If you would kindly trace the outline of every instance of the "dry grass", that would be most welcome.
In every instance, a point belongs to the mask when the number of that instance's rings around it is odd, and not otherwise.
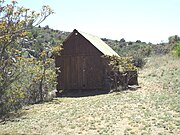
[[[167,56],[150,58],[147,65],[140,73],[140,79],[139,79],[141,88],[135,91],[126,91],[104,95],[92,96],[93,97],[71,98],[57,98],[50,102],[28,106],[27,106],[19,112],[19,116],[9,118],[9,120],[0,123],[0,134],[51,134],[70,135],[75,134],[103,135],[140,134],[144,135],[155,134],[171,134],[175,135],[180,133],[180,107],[179,103],[180,97],[179,93],[180,79],[180,60],[169,58]]]

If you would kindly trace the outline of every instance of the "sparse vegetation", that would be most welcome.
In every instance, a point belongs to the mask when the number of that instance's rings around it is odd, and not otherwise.
[[[124,74],[127,70],[136,69],[134,66],[139,67],[139,82],[140,88],[136,89],[132,87],[124,91],[120,91],[109,94],[89,97],[71,98],[55,98],[51,101],[50,92],[55,89],[56,83],[56,71],[53,58],[54,55],[59,55],[59,51],[63,48],[60,46],[69,33],[49,28],[49,26],[41,27],[40,23],[53,12],[48,6],[43,6],[42,13],[39,14],[26,8],[17,8],[17,4],[14,0],[10,5],[4,5],[4,1],[0,1],[1,6],[0,11],[0,88],[0,134],[90,134],[108,134],[113,135],[126,134],[140,134],[144,135],[155,134],[173,134],[175,135],[180,133],[180,120],[179,116],[180,112],[180,58],[180,39],[177,35],[169,37],[169,43],[156,44],[148,43],[138,40],[136,42],[126,41],[123,37],[120,41],[103,38],[101,39],[110,45],[123,59],[115,59],[114,64],[110,63],[115,70],[121,68]],[[126,57],[131,57],[134,59],[126,59]],[[39,18],[39,22],[34,22]],[[41,101],[50,101],[43,103]],[[134,65],[131,64],[132,60]]]
[[[142,134],[146,135],[151,134],[177,134],[180,132],[179,117],[180,108],[179,103],[180,102],[179,89],[180,84],[179,79],[180,72],[179,68],[180,60],[169,56],[155,56],[147,59],[147,63],[144,68],[145,69],[140,70],[139,77],[140,88],[134,91],[132,90],[124,91],[103,95],[89,97],[75,98],[55,98],[53,101],[41,104],[31,105],[25,107],[17,113],[12,113],[7,117],[5,121],[1,121],[0,126],[0,134],[40,134],[110,134],[114,135],[125,134]]]
[[[135,78],[136,78],[135,80],[137,80],[137,73],[137,69],[133,64],[133,60],[129,57],[125,57],[109,56],[105,55],[104,57],[103,55],[103,59],[105,59],[104,64],[108,69],[109,67],[109,73],[106,74],[106,78],[108,78],[108,81],[110,88],[111,91],[116,91],[125,90],[129,87],[128,86],[130,79]],[[134,81],[134,85],[139,83],[136,82],[136,84]],[[131,73],[135,72],[134,73],[134,74]]]
[[[27,101],[38,97],[38,101],[39,101],[43,101],[46,94],[47,89],[52,89],[55,83],[55,78],[53,81],[52,77],[56,78],[55,72],[55,68],[52,68],[51,64],[55,62],[48,56],[48,52],[51,52],[47,45],[41,46],[41,50],[37,54],[37,50],[34,51],[33,48],[34,43],[26,39],[31,32],[32,28],[38,25],[45,20],[48,16],[52,14],[53,12],[49,6],[43,6],[41,12],[39,13],[23,7],[18,7],[16,1],[13,1],[9,4],[5,4],[5,1],[0,1],[1,8],[0,9],[0,70],[0,117],[8,112],[13,110],[17,110],[26,104],[32,103],[32,102]],[[37,55],[33,57],[32,56],[36,51]],[[25,44],[24,40],[31,44]],[[36,34],[34,37],[38,36]]]
[[[180,57],[180,43],[176,43],[173,49],[173,54],[178,57]]]

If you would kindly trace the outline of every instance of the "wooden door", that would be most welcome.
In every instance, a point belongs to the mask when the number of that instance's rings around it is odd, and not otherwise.
[[[61,69],[60,77],[62,89],[99,89],[102,87],[102,83],[103,75],[102,66],[100,58],[98,58],[94,56],[64,56],[62,61],[60,71]]]

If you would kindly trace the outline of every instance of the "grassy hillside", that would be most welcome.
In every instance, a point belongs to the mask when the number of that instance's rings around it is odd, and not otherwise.
[[[0,121],[0,134],[54,134],[70,135],[73,134],[84,134],[95,135],[100,134],[104,135],[139,134],[147,135],[150,134],[171,134],[175,135],[180,133],[180,120],[179,116],[180,112],[180,93],[179,95],[180,87],[180,67],[179,69],[180,59],[175,59],[169,56],[156,57],[147,58],[147,63],[143,70],[139,71],[139,81],[141,88],[134,90],[130,90],[114,93],[89,97],[75,98],[56,98],[52,101],[41,104],[27,106],[17,113],[12,113],[5,121]]]
[[[130,56],[134,58],[137,61],[144,58],[156,54],[154,55],[161,54],[165,54],[169,53],[173,46],[173,45],[167,43],[157,44],[148,43],[148,44],[139,40],[135,41],[137,42],[132,42],[130,41],[126,42],[125,39],[122,43],[122,38],[120,41],[116,40],[107,39],[105,38],[101,38],[102,40],[110,46],[121,56]],[[25,43],[28,47],[39,52],[41,52],[42,49],[49,45],[52,46],[56,46],[62,44],[62,43],[67,37],[70,33],[71,32],[67,32],[58,30],[53,30],[47,26],[45,27],[34,27],[31,31],[27,40],[30,40],[29,42]],[[32,44],[32,41],[29,39],[34,39],[34,41]]]
[[[140,58],[148,57],[148,56],[156,54],[167,54],[171,50],[173,46],[172,45],[167,43],[155,44],[142,42],[139,40],[135,41],[137,42],[128,41],[128,42],[120,40],[121,41],[108,39],[104,38],[101,38],[102,40],[110,46],[121,56],[131,56],[135,58],[135,59]],[[48,46],[56,46],[62,44],[63,41],[67,38],[70,33],[70,32],[61,31],[59,30],[55,30],[48,27],[50,26],[40,27],[41,26],[32,28],[31,32],[28,36],[28,38],[23,41],[22,42],[24,48],[29,48],[39,52]]]

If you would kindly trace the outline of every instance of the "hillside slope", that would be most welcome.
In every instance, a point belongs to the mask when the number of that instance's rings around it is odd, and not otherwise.
[[[141,88],[134,90],[130,90],[114,93],[89,97],[75,98],[56,98],[52,101],[41,104],[27,106],[18,113],[13,113],[5,121],[0,121],[0,134],[54,134],[68,135],[75,134],[86,134],[93,135],[101,134],[105,135],[108,134],[112,135],[135,134],[173,134],[175,135],[180,133],[180,104],[179,106],[180,98],[179,90],[180,92],[180,59],[174,59],[168,56],[156,57],[147,58],[147,63],[142,71],[140,71],[139,80]]]

